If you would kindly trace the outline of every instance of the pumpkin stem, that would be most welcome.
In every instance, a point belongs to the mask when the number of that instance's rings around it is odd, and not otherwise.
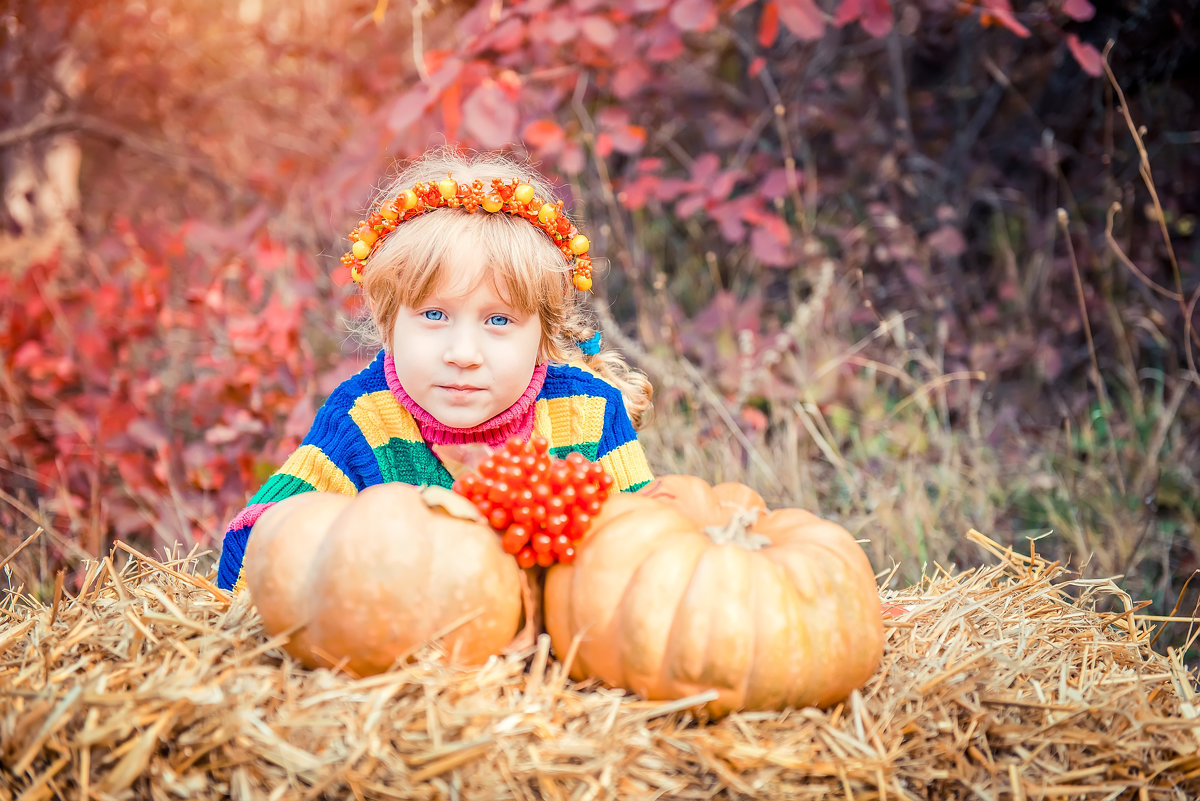
[[[752,533],[750,529],[757,520],[762,509],[748,509],[734,512],[726,524],[719,526],[709,526],[705,528],[704,532],[714,544],[733,544],[748,550],[758,550],[770,545],[771,541],[766,535]]]
[[[419,489],[422,500],[430,509],[440,509],[452,517],[478,523],[488,522],[469,499],[457,493],[439,486],[423,485]]]

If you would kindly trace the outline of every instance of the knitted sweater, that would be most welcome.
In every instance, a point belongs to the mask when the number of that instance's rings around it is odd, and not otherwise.
[[[225,533],[217,582],[222,589],[233,589],[239,582],[246,545],[252,527],[267,508],[291,496],[312,491],[326,491],[352,495],[368,486],[395,481],[415,485],[452,486],[453,478],[429,446],[421,430],[429,431],[427,420],[417,421],[409,410],[413,404],[396,381],[390,358],[382,350],[369,366],[337,387],[320,409],[300,446],[252,497],[247,507],[233,519]],[[584,366],[569,364],[550,364],[533,399],[531,415],[504,415],[506,429],[519,435],[537,434],[549,440],[551,455],[560,458],[573,451],[604,465],[622,491],[635,491],[651,481],[652,474],[625,409],[618,389]]]

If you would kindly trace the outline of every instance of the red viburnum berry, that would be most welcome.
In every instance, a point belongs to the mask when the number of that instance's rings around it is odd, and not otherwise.
[[[546,439],[536,436],[526,442],[513,437],[477,466],[476,472],[464,474],[454,484],[453,489],[471,500],[501,537],[502,546],[523,568],[573,562],[577,545],[613,488],[614,481],[599,463],[591,462],[575,451],[560,459],[551,457]]]

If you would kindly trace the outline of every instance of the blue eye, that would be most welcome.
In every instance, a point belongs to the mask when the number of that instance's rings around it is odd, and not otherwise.
[[[511,322],[510,318],[503,315],[494,315],[487,320],[489,324],[497,326],[503,326],[508,324]]]
[[[445,319],[445,314],[439,310],[428,310],[422,313],[426,319],[433,321],[440,321]]]

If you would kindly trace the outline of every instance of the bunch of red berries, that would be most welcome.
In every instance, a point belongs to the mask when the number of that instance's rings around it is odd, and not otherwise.
[[[503,550],[516,556],[519,565],[524,568],[540,565],[547,567],[557,562],[570,563],[575,559],[575,543],[581,538],[609,495],[614,482],[599,463],[590,462],[579,453],[571,453],[564,459],[553,459],[548,452],[548,443],[543,437],[534,437],[526,443],[514,437],[479,465],[476,472],[464,474],[453,485],[453,490],[469,499],[501,535]]]

